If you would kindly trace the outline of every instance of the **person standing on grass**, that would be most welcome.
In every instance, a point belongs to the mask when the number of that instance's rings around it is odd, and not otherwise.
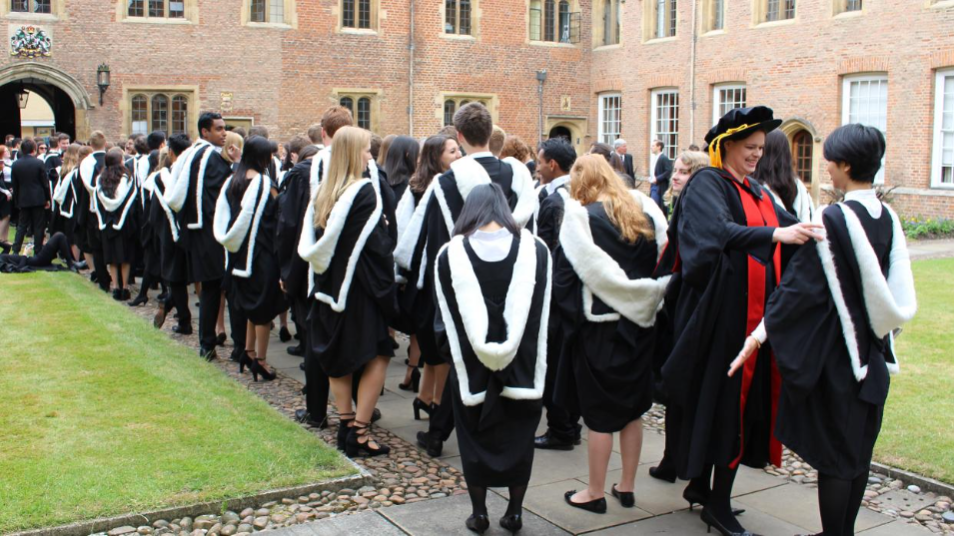
[[[9,181],[11,164],[8,158],[11,151],[6,145],[0,145],[0,253],[7,253],[13,246],[8,242],[9,230],[13,202],[12,187]]]
[[[15,239],[13,245],[13,253],[19,254],[28,229],[32,227],[34,238],[34,249],[38,251],[42,249],[46,225],[46,211],[51,208],[52,196],[49,180],[42,161],[36,156],[36,143],[28,138],[21,143],[21,157],[13,164],[11,173],[14,204],[19,211],[19,217]]]
[[[873,451],[881,426],[890,383],[889,375],[900,371],[893,342],[902,325],[914,317],[917,307],[913,277],[903,229],[896,213],[879,200],[872,185],[885,152],[885,138],[877,128],[852,123],[834,130],[824,142],[824,155],[834,188],[846,192],[845,201],[827,208],[814,221],[823,225],[826,239],[801,246],[793,257],[780,284],[766,305],[764,321],[746,340],[739,356],[732,364],[728,375],[735,376],[764,345],[770,344],[778,365],[782,386],[775,437],[818,471],[818,500],[824,535],[854,535],[855,522],[865,491]]]
[[[103,168],[96,181],[97,210],[95,215],[102,238],[104,260],[110,272],[113,283],[113,299],[118,300],[129,300],[130,294],[126,287],[129,282],[131,264],[135,258],[139,229],[136,219],[135,205],[138,201],[138,190],[133,179],[124,165],[122,151],[117,148],[106,154]]]
[[[79,178],[83,187],[77,189],[77,231],[75,235],[76,242],[87,261],[87,265],[93,267],[93,273],[91,277],[105,293],[110,291],[110,278],[103,257],[103,251],[100,231],[96,214],[97,210],[96,181],[101,170],[104,166],[106,141],[105,135],[99,131],[94,131],[90,137],[89,144],[92,149],[92,153],[81,161],[79,169]]]

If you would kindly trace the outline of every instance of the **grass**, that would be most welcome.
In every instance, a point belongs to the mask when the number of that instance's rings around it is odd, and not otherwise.
[[[0,534],[99,517],[251,494],[272,488],[312,483],[353,473],[353,468],[335,451],[191,351],[128,312],[126,305],[113,302],[83,279],[68,273],[40,273],[20,275],[0,275]]]
[[[882,429],[875,451],[875,460],[880,462],[941,480],[947,483],[954,483],[954,400],[951,393],[954,386],[954,275],[954,259],[913,262],[919,310],[914,320],[906,326],[896,345],[900,366],[900,374],[893,376]]]

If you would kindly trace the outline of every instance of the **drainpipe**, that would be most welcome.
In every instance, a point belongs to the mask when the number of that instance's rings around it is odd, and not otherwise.
[[[407,110],[408,116],[408,133],[412,138],[414,135],[414,72],[415,50],[415,0],[409,0],[409,43],[408,48],[409,52],[408,81],[408,92],[409,102]]]
[[[695,86],[696,78],[695,69],[696,65],[697,25],[696,17],[697,11],[697,0],[693,0],[692,5],[692,29],[690,59],[690,85],[689,89],[690,95],[690,109],[689,114],[690,118],[689,143],[695,143],[695,120],[694,115],[696,107],[695,92]]]
[[[547,69],[535,72],[538,83],[539,109],[539,135],[538,146],[543,144],[544,128],[544,114],[543,110],[544,96],[544,86],[547,76]]]

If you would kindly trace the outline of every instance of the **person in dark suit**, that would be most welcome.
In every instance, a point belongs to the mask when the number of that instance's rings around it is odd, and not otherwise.
[[[650,195],[664,213],[668,216],[668,211],[663,198],[664,194],[668,191],[673,170],[673,163],[664,151],[665,149],[665,143],[660,140],[655,140],[653,144],[651,151],[653,155],[658,155],[650,182],[652,184]]]
[[[39,251],[43,245],[45,229],[45,211],[51,207],[51,194],[49,188],[49,183],[44,164],[40,159],[36,158],[36,145],[34,141],[27,139],[21,143],[21,156],[13,165],[11,174],[14,204],[19,210],[19,217],[16,236],[13,246],[13,253],[19,254],[28,226],[33,228],[35,250]]]
[[[632,155],[629,155],[627,151],[627,142],[623,139],[619,138],[614,143],[614,148],[622,161],[623,165],[623,170],[629,177],[635,177]]]

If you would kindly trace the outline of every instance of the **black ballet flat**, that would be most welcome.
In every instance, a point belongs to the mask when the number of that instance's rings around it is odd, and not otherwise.
[[[607,510],[607,504],[605,498],[602,498],[583,503],[576,503],[571,500],[572,496],[576,494],[577,490],[573,490],[565,492],[565,499],[566,503],[573,507],[599,514],[605,514]]]
[[[671,483],[675,483],[677,477],[676,477],[675,473],[666,472],[662,470],[660,466],[654,466],[649,469],[649,475],[654,478]]]
[[[693,489],[687,487],[683,492],[683,497],[690,505],[690,510],[692,510],[696,504],[704,508],[708,500],[708,495],[705,495]],[[739,516],[745,513],[746,509],[737,509],[733,508],[732,511],[733,516]]]
[[[412,404],[413,411],[414,415],[414,419],[420,421],[421,419],[420,412],[423,411],[430,417],[434,409],[433,404],[424,403],[420,398],[415,398]]]
[[[292,356],[303,357],[305,353],[304,348],[300,345],[287,347],[286,353]]]
[[[7,242],[0,242],[0,254],[6,254],[12,250],[12,244]]]
[[[286,343],[292,339],[291,333],[286,326],[282,326],[279,332],[280,342]]]
[[[349,414],[339,415],[339,422],[336,437],[336,446],[339,451],[344,452],[346,451],[346,445],[352,422],[354,421],[356,416],[353,412]]]
[[[142,295],[137,297],[127,304],[131,307],[138,307],[144,305],[148,302],[148,296]]]
[[[514,515],[506,515],[499,520],[499,523],[501,527],[511,532],[512,535],[519,533],[523,526],[522,518],[522,514],[516,514]]]
[[[466,527],[471,531],[479,535],[483,535],[489,528],[489,519],[487,515],[476,515],[472,514],[465,522]]]
[[[621,492],[617,490],[615,482],[611,489],[612,496],[618,499],[624,508],[631,508],[635,506],[635,501],[634,492]]]
[[[225,343],[227,339],[227,337],[225,333],[221,333],[217,335],[216,342],[216,346],[224,346]]]
[[[713,515],[706,509],[703,508],[701,515],[701,519],[707,526],[707,533],[711,533],[711,529],[714,527],[722,536],[741,536],[746,537],[758,535],[743,529],[743,532],[731,532]]]

